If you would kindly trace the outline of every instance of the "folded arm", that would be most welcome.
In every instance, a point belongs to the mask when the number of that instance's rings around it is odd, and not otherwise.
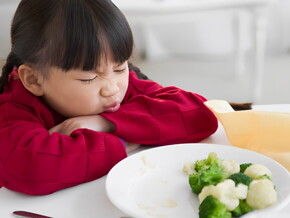
[[[157,145],[178,143],[197,142],[209,136],[215,132],[217,128],[217,120],[213,114],[203,103],[206,99],[199,95],[179,89],[175,87],[168,87],[164,88],[151,81],[143,81],[131,76],[131,86],[127,97],[118,111],[113,113],[106,113],[100,114],[115,124],[116,128],[113,134],[123,138],[124,140],[136,143],[143,144]]]
[[[35,115],[18,107],[9,108],[2,105],[1,108],[2,113],[0,123],[1,151],[0,158],[4,169],[1,176],[4,180],[4,185],[8,188],[17,191],[29,194],[48,194],[58,190],[96,179],[101,177],[106,174],[119,161],[126,157],[126,152],[123,144],[119,138],[111,134],[103,132],[98,132],[87,129],[80,129],[76,130],[69,136],[61,134],[57,132],[49,134],[48,130],[44,127],[43,123],[36,119]]]

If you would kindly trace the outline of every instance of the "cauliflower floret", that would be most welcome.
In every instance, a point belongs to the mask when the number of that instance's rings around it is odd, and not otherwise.
[[[225,172],[229,173],[230,174],[234,174],[240,172],[240,166],[236,161],[230,160],[223,160],[222,162],[222,166]]]
[[[264,175],[266,175],[270,177],[271,179],[272,174],[270,170],[266,167],[262,165],[258,164],[254,164],[250,166],[245,170],[245,172],[244,173],[253,179],[260,179],[258,178]]]
[[[260,180],[254,180],[254,181],[250,183],[247,197],[246,201],[252,208],[257,209],[261,209],[267,207],[271,205],[277,201],[277,192],[275,191],[273,183],[270,180],[266,179],[262,179]]]
[[[185,164],[184,162],[183,171],[184,172],[188,175],[189,175],[196,172],[195,168],[195,164],[191,162],[186,162]]]
[[[211,195],[214,197],[226,206],[228,210],[232,210],[236,208],[239,204],[239,199],[246,199],[247,195],[248,188],[246,185],[242,184],[238,184],[238,186],[235,186],[235,182],[230,179],[228,179],[220,183],[215,186],[214,185],[206,186],[202,189],[201,193],[198,196],[200,202],[202,202],[207,196]]]
[[[202,202],[206,197],[212,195],[212,197],[215,190],[215,186],[214,185],[211,185],[203,187],[201,192],[200,192],[198,196],[200,203],[202,203]]]

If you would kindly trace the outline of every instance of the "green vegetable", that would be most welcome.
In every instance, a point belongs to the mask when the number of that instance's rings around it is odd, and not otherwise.
[[[229,212],[224,204],[220,202],[212,196],[207,196],[202,202],[199,207],[199,218],[231,218],[232,216],[230,212]]]
[[[240,172],[243,173],[244,173],[247,168],[253,164],[251,163],[243,163],[245,164],[241,164],[240,167]]]
[[[250,182],[251,183],[253,179],[250,177],[243,173],[236,173],[231,175],[230,174],[229,179],[232,179],[235,183],[235,185],[238,185],[240,183],[244,184],[248,186],[249,186]]]
[[[200,178],[199,180],[200,173],[192,173],[189,177],[189,183],[191,187],[192,191],[193,192],[197,194],[199,194],[201,191],[203,187],[203,185],[201,183]]]
[[[204,186],[211,185],[215,185],[227,178],[229,175],[225,172],[224,171],[222,167],[216,163],[214,163],[208,168],[195,173],[192,173],[189,177],[189,183],[194,193],[199,194]]]
[[[195,170],[198,172],[205,169],[209,168],[210,166],[214,164],[217,164],[222,160],[218,158],[216,153],[215,152],[211,152],[211,154],[210,152],[207,159],[199,160],[195,162]]]
[[[269,176],[265,174],[265,175],[260,176],[258,179],[266,179],[271,180],[270,176]]]
[[[233,216],[238,217],[243,215],[247,213],[252,211],[254,209],[246,203],[246,200],[241,200],[240,198],[239,202],[240,202],[238,206],[232,211],[231,212]]]

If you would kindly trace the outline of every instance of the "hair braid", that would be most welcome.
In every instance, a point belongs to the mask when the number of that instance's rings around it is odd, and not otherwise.
[[[7,58],[6,63],[3,67],[2,69],[2,73],[0,79],[0,94],[3,93],[5,85],[6,85],[8,81],[9,75],[12,71],[15,66],[17,67],[21,64],[20,61],[13,52],[10,52],[10,53]]]

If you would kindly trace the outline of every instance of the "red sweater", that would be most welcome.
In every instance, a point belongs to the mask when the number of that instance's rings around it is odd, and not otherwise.
[[[199,95],[173,87],[164,88],[152,81],[139,80],[135,73],[131,70],[128,90],[119,110],[113,113],[106,113],[100,114],[114,123],[116,127],[115,131],[111,133],[98,132],[87,129],[77,129],[69,136],[58,133],[49,134],[48,130],[65,119],[47,107],[39,97],[34,96],[24,88],[20,80],[10,79],[4,93],[0,95],[0,185],[19,192],[36,195],[47,194],[69,187],[97,179],[105,175],[114,165],[127,156],[124,146],[120,138],[130,142],[148,145],[163,145],[167,144],[197,142],[213,134],[217,128],[217,121],[215,117],[203,104],[204,98]]]

